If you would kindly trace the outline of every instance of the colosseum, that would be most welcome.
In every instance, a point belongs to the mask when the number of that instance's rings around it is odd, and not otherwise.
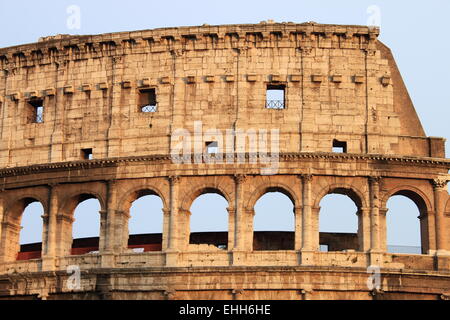
[[[450,162],[445,156],[445,139],[426,136],[390,50],[378,40],[379,29],[365,26],[281,23],[268,22],[258,24],[184,27],[83,36],[60,35],[42,38],[35,43],[0,49],[0,184],[0,299],[188,299],[227,300],[280,299],[292,300],[347,299],[450,299],[450,198],[447,190]],[[421,254],[389,253],[386,240],[387,201],[396,194],[412,199],[420,212]],[[256,201],[269,192],[281,192],[294,203],[295,232],[253,232]],[[354,234],[328,234],[319,232],[320,200],[331,193],[349,196],[357,207],[358,231]],[[190,233],[190,209],[194,200],[205,193],[219,194],[228,202],[228,232]],[[131,203],[145,195],[158,195],[163,202],[162,234],[130,236],[128,228]],[[73,240],[74,210],[83,200],[96,198],[101,205],[99,238]],[[42,243],[20,246],[21,220],[25,207],[38,201],[44,209]],[[328,245],[329,251],[320,251],[320,245]],[[278,99],[269,99],[270,94],[278,94]]]

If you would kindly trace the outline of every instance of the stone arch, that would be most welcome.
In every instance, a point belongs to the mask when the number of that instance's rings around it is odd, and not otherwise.
[[[349,249],[362,251],[363,247],[364,231],[361,225],[361,216],[357,214],[361,209],[367,206],[366,202],[366,198],[362,192],[356,187],[354,185],[337,183],[337,184],[328,185],[319,191],[315,199],[313,209],[314,214],[313,219],[315,227],[314,238],[314,247],[319,248],[319,246],[323,245],[327,246],[329,251],[336,251],[347,250]],[[357,233],[327,232],[320,232],[320,221],[321,210],[320,203],[326,196],[331,194],[337,194],[346,196],[352,200],[357,209],[356,215],[357,223]]]
[[[258,186],[248,199],[245,206],[247,212],[253,212],[253,209],[256,203],[261,197],[267,193],[272,192],[279,192],[287,196],[293,203],[294,207],[299,205],[301,203],[296,193],[292,188],[285,184],[278,182],[274,182],[272,183],[266,183],[262,185]]]
[[[28,205],[35,202],[39,202],[43,206],[45,214],[47,207],[47,202],[41,196],[34,194],[23,194],[16,197],[7,204],[4,213],[3,220],[1,224],[0,255],[0,261],[15,261],[20,250],[20,240],[21,222],[24,211]]]
[[[207,243],[200,241],[194,241],[194,238],[192,244],[190,244],[191,240],[191,230],[190,225],[191,219],[190,215],[193,202],[199,197],[205,194],[216,194],[221,196],[227,201],[228,205],[228,211],[233,210],[234,206],[233,195],[228,192],[222,185],[218,183],[213,183],[206,182],[195,185],[191,190],[193,190],[185,195],[180,204],[180,211],[182,224],[181,231],[183,241],[181,245],[185,248],[189,248],[190,245],[192,248],[197,247],[201,250],[207,249],[204,247],[198,247],[198,245],[207,245]],[[231,222],[229,218],[227,231],[229,240],[230,239]],[[208,240],[208,244],[213,245],[208,248],[214,247],[214,241]]]
[[[146,251],[160,251],[165,246],[167,231],[164,230],[168,222],[165,222],[166,216],[163,212],[169,210],[169,205],[161,189],[153,184],[144,184],[139,186],[134,186],[128,189],[120,199],[117,205],[120,211],[125,213],[121,215],[123,228],[121,235],[120,245],[123,251],[129,248],[142,248]],[[153,195],[160,198],[163,206],[161,214],[163,215],[163,226],[162,224],[163,231],[161,235],[162,239],[158,239],[160,235],[153,235],[151,239],[144,238],[143,241],[141,238],[133,240],[135,238],[130,238],[129,226],[131,215],[130,211],[132,206],[135,201],[145,196],[148,196]]]
[[[93,199],[97,199],[100,203],[101,210],[106,210],[106,203],[104,197],[99,193],[95,191],[88,189],[82,189],[75,192],[70,193],[69,195],[64,197],[62,201],[58,211],[68,215],[72,216],[74,211],[78,204],[86,200]]]
[[[22,211],[18,214],[22,215],[24,209],[30,204],[34,202],[40,202],[44,209],[44,213],[48,213],[48,200],[41,195],[31,193],[27,193],[16,197],[9,201],[5,207],[5,213],[3,217],[3,221],[7,221],[11,218],[16,220],[17,210],[16,206],[19,205],[19,209],[22,204],[24,205]]]
[[[75,210],[80,203],[86,200],[93,199],[99,200],[101,212],[104,212],[106,208],[106,204],[103,196],[97,191],[87,188],[83,188],[70,193],[62,199],[57,216],[57,232],[56,236],[57,252],[59,256],[66,256],[73,253],[72,247],[73,243],[72,230],[73,226]],[[99,229],[99,242],[102,243],[102,233]],[[79,254],[78,252],[73,254]]]
[[[181,202],[180,207],[182,211],[189,212],[193,202],[200,196],[204,194],[210,193],[214,193],[220,195],[226,199],[230,208],[234,206],[233,198],[231,194],[225,190],[221,185],[215,184],[203,183],[192,188],[193,191],[190,192],[185,196]]]
[[[363,193],[359,190],[354,185],[344,184],[334,184],[325,187],[320,190],[317,195],[314,202],[314,207],[319,209],[321,200],[328,194],[339,194],[348,196],[355,204],[359,208],[363,207],[367,207],[366,198]]]
[[[156,195],[162,200],[164,209],[168,209],[169,207],[167,200],[164,194],[161,189],[154,185],[150,184],[145,184],[145,185],[133,187],[125,191],[123,196],[119,199],[118,204],[118,208],[123,211],[128,211],[130,208],[133,202],[141,197],[149,195]]]
[[[435,237],[430,234],[434,234],[434,230],[430,229],[433,224],[434,223],[429,221],[430,216],[428,213],[432,211],[433,209],[431,202],[425,193],[421,190],[414,186],[408,185],[401,185],[389,190],[384,196],[382,200],[382,208],[386,208],[389,199],[394,196],[404,196],[414,202],[418,209],[420,215],[418,216],[420,223],[421,253],[426,254],[430,249],[430,239]],[[383,247],[387,248],[387,231],[388,227],[386,219],[386,215],[382,215],[382,224],[383,236],[382,234]],[[385,214],[389,214],[388,210]]]
[[[382,207],[385,208],[388,200],[393,196],[398,195],[402,195],[410,199],[416,204],[420,211],[421,215],[425,215],[429,212],[433,210],[433,207],[430,200],[423,191],[414,186],[408,185],[403,185],[394,188],[388,191],[384,196],[381,203]]]

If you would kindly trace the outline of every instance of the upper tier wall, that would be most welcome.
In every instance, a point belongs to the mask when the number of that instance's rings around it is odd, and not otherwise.
[[[90,36],[65,36],[45,38],[38,43],[0,49],[0,155],[0,167],[24,166],[34,164],[80,160],[84,149],[93,149],[94,158],[119,157],[169,153],[171,132],[182,127],[193,133],[194,121],[202,121],[203,130],[218,128],[225,134],[225,129],[280,129],[280,152],[331,152],[334,139],[347,143],[347,152],[432,157],[444,157],[444,139],[426,137],[391,54],[389,50],[377,40],[378,30],[366,27],[287,23],[275,24],[187,27]],[[285,91],[285,109],[279,110],[265,108],[266,90],[270,84],[282,85]],[[139,90],[152,87],[156,90],[157,112],[144,113],[139,110]],[[44,107],[43,123],[33,123],[35,107],[29,101],[42,100]]]

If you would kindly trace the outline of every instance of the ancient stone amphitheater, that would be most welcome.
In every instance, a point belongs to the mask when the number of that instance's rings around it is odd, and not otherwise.
[[[280,23],[169,28],[88,36],[59,36],[43,38],[36,43],[0,49],[0,222],[0,299],[446,299],[450,297],[450,200],[447,188],[450,161],[445,158],[444,138],[426,137],[390,50],[378,40],[379,29],[362,26]],[[420,210],[422,254],[395,254],[386,252],[386,202],[394,195],[408,196]],[[276,191],[287,195],[294,204],[295,233],[253,233],[254,205],[263,194]],[[358,208],[358,234],[319,234],[320,199],[332,192],[349,196]],[[228,232],[197,234],[190,233],[190,208],[195,198],[206,193],[218,193],[228,201]],[[127,234],[130,204],[144,195],[157,195],[163,200],[163,234],[134,238]],[[71,238],[74,208],[81,202],[94,197],[101,203],[99,238],[84,244]],[[19,246],[19,234],[24,207],[36,201],[44,206],[42,244]],[[211,134],[196,134],[180,143],[185,151],[180,159],[174,153],[181,141],[174,138],[174,132],[196,132],[198,124]],[[260,152],[265,129],[271,141],[269,153]],[[329,245],[328,252],[319,251],[319,245]],[[224,143],[222,133],[231,132]],[[268,99],[271,94],[280,94],[277,99]],[[263,171],[271,164],[272,172]]]

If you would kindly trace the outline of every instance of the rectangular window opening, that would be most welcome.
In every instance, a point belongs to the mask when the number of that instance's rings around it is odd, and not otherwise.
[[[328,252],[329,250],[329,249],[328,245],[320,245],[320,252]]]
[[[88,148],[90,149],[82,149],[82,158],[85,160],[92,160],[93,158],[93,152],[92,148]]]
[[[337,153],[347,153],[347,142],[343,141],[339,141],[335,139],[334,141],[333,139],[333,145],[332,152]]]
[[[157,112],[157,105],[156,92],[155,88],[151,88],[149,89],[144,89],[139,91],[139,106],[140,112],[147,113],[152,113]]]
[[[266,108],[269,109],[285,109],[285,85],[275,85],[271,84],[267,86],[266,95]]]
[[[216,141],[208,141],[210,142],[206,142],[206,152],[209,154],[217,154],[218,152],[218,142]]]
[[[30,120],[31,123],[43,123],[44,121],[44,104],[42,99],[34,99],[36,100],[31,100],[27,103],[31,106],[32,110],[32,114]]]

